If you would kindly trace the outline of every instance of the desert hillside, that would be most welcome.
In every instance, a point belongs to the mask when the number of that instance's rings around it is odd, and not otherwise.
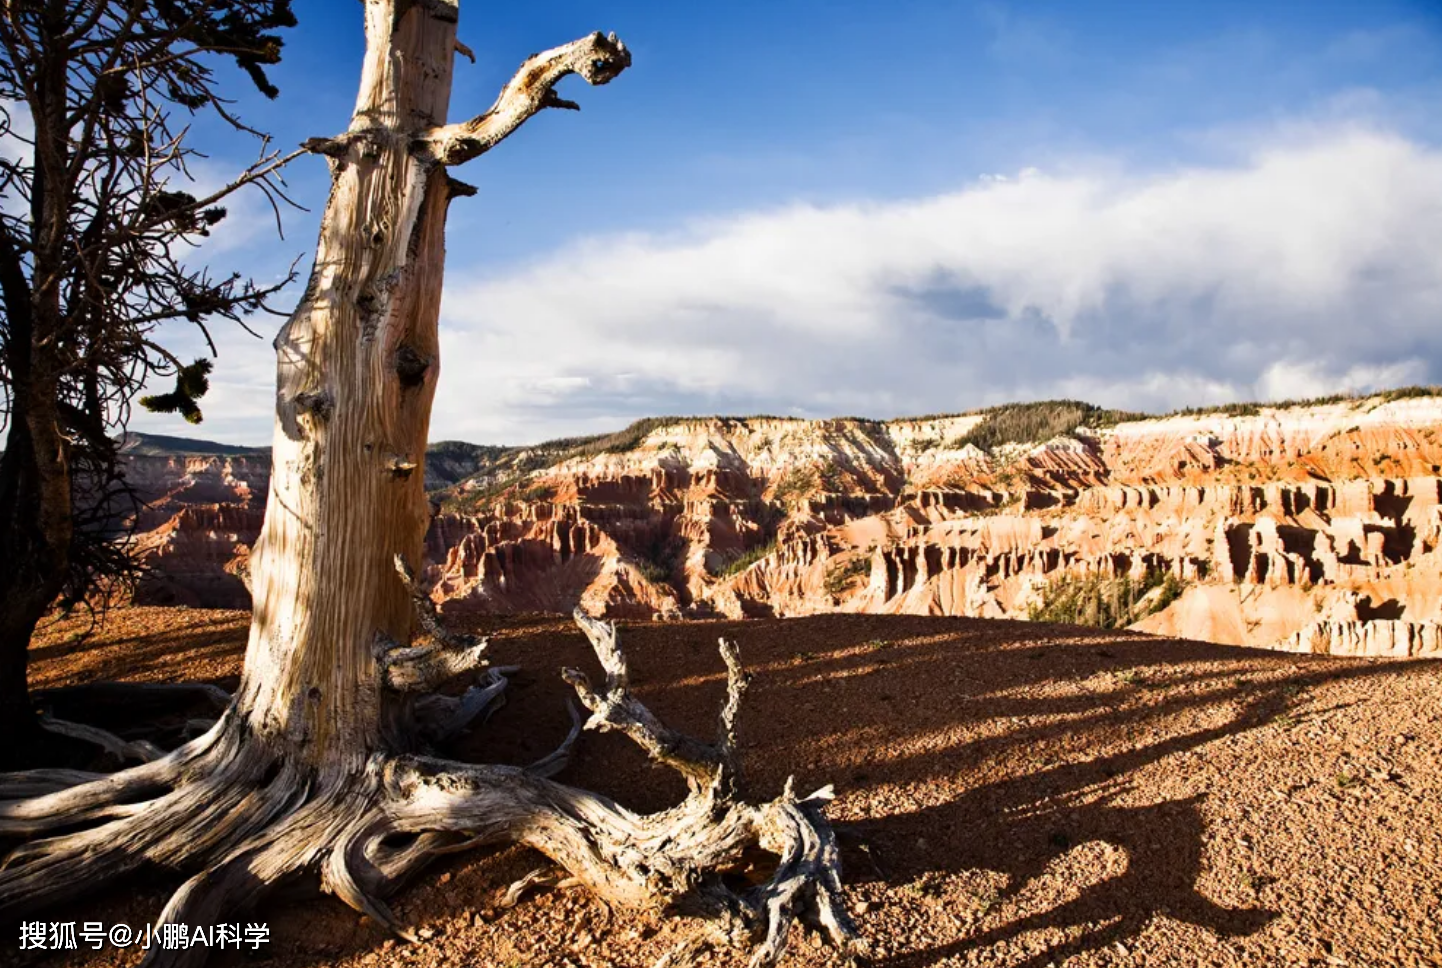
[[[452,613],[567,612],[578,604],[597,614],[624,617],[784,617],[836,612],[1048,619],[1302,652],[1396,657],[1442,651],[1442,398],[1423,388],[1297,404],[1245,405],[1145,419],[1065,400],[914,419],[654,418],[607,437],[562,440],[526,449],[439,444],[426,459],[437,509],[427,541],[433,595]],[[247,550],[260,524],[268,471],[264,454],[150,454],[133,456],[131,475],[154,505],[143,515],[139,545],[160,574],[142,592],[141,601],[244,607]]]
[[[1016,968],[1127,966],[1349,966],[1425,968],[1442,948],[1442,776],[1442,682],[1436,662],[1298,656],[1056,625],[932,617],[827,615],[784,621],[639,622],[622,627],[639,696],[668,722],[705,735],[724,687],[716,636],[734,637],[753,676],[739,728],[743,766],[756,793],[772,797],[792,771],[802,791],[835,782],[838,797],[828,811],[842,838],[845,892],[878,965]],[[687,923],[608,911],[584,890],[542,891],[505,910],[497,905],[507,886],[542,863],[541,855],[513,849],[458,854],[432,867],[396,899],[396,911],[428,941],[408,946],[331,898],[271,902],[250,918],[271,926],[263,961],[229,952],[218,965],[285,968],[464,965],[629,968],[652,965],[695,929]],[[250,616],[236,611],[137,608],[118,610],[97,633],[78,617],[48,626],[32,647],[34,685],[52,688],[101,678],[235,682]],[[563,664],[597,672],[591,652],[573,625],[547,617],[470,617],[469,624],[492,635],[495,662],[521,664],[505,706],[446,753],[475,761],[526,763],[551,749],[568,730]],[[563,780],[606,793],[639,810],[661,809],[682,797],[681,782],[617,734],[586,733]],[[155,877],[84,902],[75,919],[136,924],[153,919],[176,884]],[[137,964],[136,949],[22,955],[3,945],[0,963],[89,968]],[[834,965],[797,927],[785,966]]]

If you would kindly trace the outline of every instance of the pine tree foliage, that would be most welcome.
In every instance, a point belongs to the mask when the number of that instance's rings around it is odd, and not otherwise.
[[[210,328],[218,322],[243,322],[294,276],[262,284],[232,273],[212,274],[197,247],[228,215],[224,200],[247,185],[263,192],[277,211],[286,201],[277,172],[289,160],[242,122],[221,92],[225,85],[253,86],[270,98],[278,93],[266,72],[281,57],[281,30],[295,23],[289,0],[6,0],[0,11],[0,433],[0,726],[24,718],[24,650],[35,621],[60,595],[75,602],[133,572],[122,544],[112,540],[136,507],[120,468],[116,443],[143,388],[175,380],[175,389],[151,398],[158,407],[197,423],[210,363],[184,363],[165,345],[187,326],[197,326],[214,354]],[[258,139],[258,158],[217,189],[200,189],[189,168],[199,154],[190,130],[207,116]]]
[[[197,402],[209,389],[209,374],[212,368],[211,360],[200,358],[189,365],[180,368],[176,375],[175,388],[168,393],[140,397],[140,405],[153,412],[162,413],[177,413],[191,424],[200,424],[203,418]]]

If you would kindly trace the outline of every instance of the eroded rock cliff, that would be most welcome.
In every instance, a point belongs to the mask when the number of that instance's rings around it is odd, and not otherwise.
[[[248,585],[250,547],[258,537],[263,518],[271,471],[269,449],[228,446],[201,440],[131,433],[120,444],[126,461],[125,476],[142,505],[133,523],[134,547],[148,571],[134,592],[138,604],[239,608],[251,607]],[[452,485],[490,466],[491,461],[509,449],[454,442],[433,443],[427,454],[427,487],[439,488]]]
[[[491,612],[588,610],[623,617],[800,615],[831,611],[1092,620],[1217,642],[1339,654],[1420,655],[1442,650],[1442,399],[1429,393],[1395,393],[1309,405],[1254,407],[1141,419],[1066,402],[1002,408],[974,414],[889,421],[702,418],[652,420],[613,437],[496,451],[479,474],[435,494],[441,506],[428,538],[429,578],[443,607]],[[232,488],[237,515],[173,517],[141,542],[167,575],[175,562],[205,562],[204,575],[243,575],[244,548],[257,523],[265,482],[229,460],[186,469],[166,500]]]

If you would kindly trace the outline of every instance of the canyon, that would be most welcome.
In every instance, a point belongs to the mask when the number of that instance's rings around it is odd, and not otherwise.
[[[434,444],[426,468],[434,508],[423,573],[443,611],[494,615],[572,610],[621,618],[790,617],[832,612],[1032,619],[1106,625],[1224,644],[1337,655],[1442,656],[1442,398],[1426,388],[1295,404],[1239,405],[1154,418],[1113,412],[1070,401],[1004,406],[972,413],[889,420],[760,417],[650,418],[614,435],[519,447]],[[139,435],[127,452],[127,476],[145,502],[132,541],[151,572],[135,592],[141,603],[247,608],[247,559],[264,511],[270,458],[264,450],[159,444]]]

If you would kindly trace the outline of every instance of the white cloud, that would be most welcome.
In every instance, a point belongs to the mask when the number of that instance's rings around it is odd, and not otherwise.
[[[0,154],[0,158],[27,162],[33,155],[32,143],[34,134],[33,123],[27,103],[0,98],[0,122]]]
[[[1429,371],[1426,361],[1414,358],[1381,365],[1354,365],[1343,371],[1328,368],[1326,364],[1313,360],[1297,363],[1283,360],[1268,367],[1257,382],[1255,397],[1268,400],[1305,399],[1339,393],[1362,393],[1424,382]]]
[[[1442,152],[1377,130],[1350,127],[1289,132],[1230,166],[1142,175],[1106,171],[1060,176],[1030,170],[1008,180],[981,179],[953,193],[901,203],[789,208],[694,224],[672,234],[593,237],[508,274],[476,279],[453,263],[443,313],[443,367],[433,436],[510,441],[609,428],[641,414],[709,411],[898,414],[1054,395],[1081,396],[1106,405],[1152,408],[1442,379]]]
[[[199,425],[190,425],[177,415],[150,413],[136,403],[127,428],[133,431],[200,438],[244,445],[267,445],[271,441],[275,391],[275,355],[269,338],[281,321],[273,317],[259,316],[248,319],[247,324],[267,338],[256,338],[234,324],[220,319],[210,327],[217,351],[208,391],[200,402],[204,421]],[[196,327],[187,323],[173,323],[163,333],[164,344],[184,361],[211,355]],[[169,390],[174,382],[172,377],[154,379],[146,388],[146,392]]]

